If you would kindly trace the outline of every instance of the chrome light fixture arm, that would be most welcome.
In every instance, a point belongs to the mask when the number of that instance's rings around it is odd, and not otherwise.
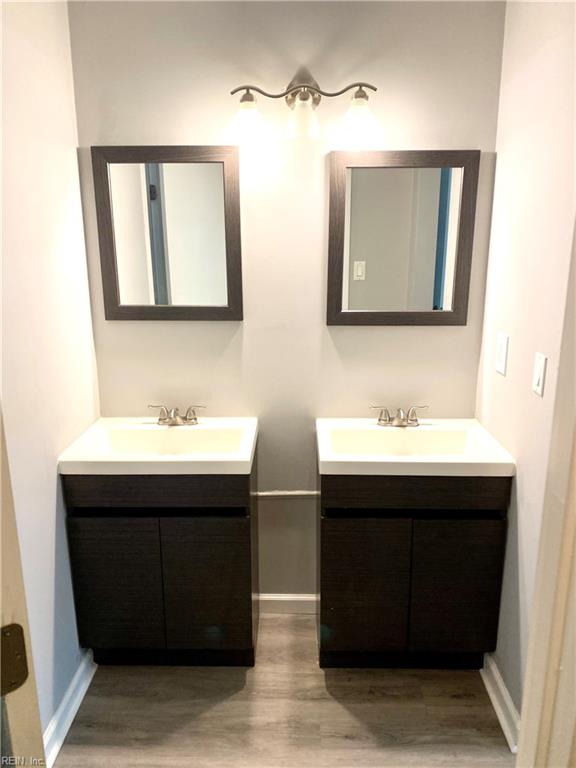
[[[275,99],[283,98],[300,91],[306,91],[330,98],[339,96],[353,89],[369,89],[375,92],[377,88],[369,83],[363,82],[355,82],[337,91],[331,92],[325,91],[312,85],[304,83],[294,85],[279,93],[270,93],[255,85],[242,85],[235,88],[230,92],[231,96],[243,91],[249,92],[254,91],[268,98]]]
[[[351,90],[355,89],[354,98],[361,100],[368,100],[366,89],[373,91],[378,90],[375,86],[366,82],[354,82],[336,91],[326,91],[320,88],[317,82],[306,68],[300,68],[285,90],[277,93],[268,92],[258,86],[249,84],[238,86],[231,91],[231,96],[243,91],[240,103],[251,104],[255,101],[254,92],[267,98],[276,99],[285,98],[288,106],[293,107],[297,99],[304,101],[310,101],[314,108],[318,105],[322,97],[332,98],[337,97]]]

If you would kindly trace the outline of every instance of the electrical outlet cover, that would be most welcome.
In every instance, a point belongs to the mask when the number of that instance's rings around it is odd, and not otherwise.
[[[497,372],[506,377],[508,352],[509,336],[502,332],[498,332],[496,338],[496,352],[495,367]]]
[[[356,281],[364,281],[366,273],[366,262],[362,260],[363,261],[353,261],[353,279]]]
[[[541,397],[543,398],[546,372],[547,358],[543,353],[535,353],[532,382],[532,390]]]

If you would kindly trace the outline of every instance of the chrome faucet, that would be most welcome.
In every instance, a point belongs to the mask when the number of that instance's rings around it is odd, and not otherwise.
[[[410,407],[407,412],[403,408],[398,408],[394,417],[390,417],[390,412],[386,406],[375,405],[371,405],[370,408],[379,410],[377,422],[378,426],[409,427],[414,427],[419,425],[419,421],[416,413],[417,409],[429,408],[427,405],[415,405]]]
[[[198,425],[198,420],[195,409],[206,408],[202,405],[193,405],[189,406],[184,416],[181,416],[178,408],[169,408],[164,405],[148,405],[148,408],[155,408],[160,409],[158,420],[159,425],[169,426]]]

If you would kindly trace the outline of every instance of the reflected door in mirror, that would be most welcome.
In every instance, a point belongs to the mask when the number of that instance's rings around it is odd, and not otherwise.
[[[121,305],[227,306],[228,296],[227,288],[223,166],[219,163],[117,163],[110,166],[110,186],[120,300]]]
[[[342,305],[343,311],[426,311],[451,309],[454,284],[462,176],[462,168],[348,168],[346,174],[346,211],[344,253],[344,271]]]

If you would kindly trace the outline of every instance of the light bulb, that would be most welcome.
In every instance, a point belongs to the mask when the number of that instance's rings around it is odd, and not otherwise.
[[[270,182],[277,173],[279,158],[276,138],[270,124],[258,108],[253,93],[248,91],[243,94],[235,114],[229,124],[223,132],[222,137],[223,142],[239,146],[240,154],[240,166],[243,189],[249,190]]]
[[[263,135],[268,132],[267,126],[264,119],[257,108],[256,99],[250,89],[246,89],[241,96],[240,101],[239,108],[230,126],[230,134],[232,141],[242,146],[246,146],[256,144],[263,140]]]
[[[329,143],[332,149],[346,151],[355,151],[383,149],[384,132],[368,106],[368,96],[364,88],[358,87],[354,92],[347,112],[335,126]]]
[[[308,139],[315,140],[319,138],[320,134],[320,126],[318,118],[314,110],[313,101],[308,91],[303,91],[298,94],[293,106],[288,125],[288,135],[289,139]]]

